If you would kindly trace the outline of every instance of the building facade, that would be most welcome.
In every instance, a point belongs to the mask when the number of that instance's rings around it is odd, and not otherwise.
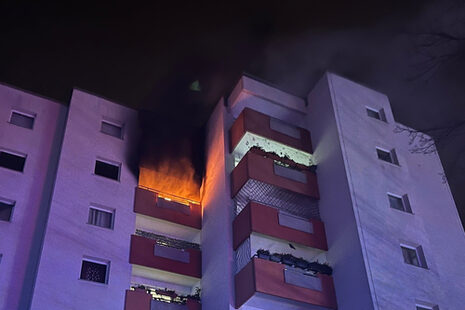
[[[180,196],[155,185],[152,168],[140,166],[138,179],[129,169],[129,154],[136,144],[137,128],[137,111],[77,89],[73,93],[69,107],[0,84],[0,113],[4,119],[0,131],[0,309],[121,309],[128,310],[181,309],[267,309],[406,309],[461,309],[465,303],[465,235],[448,185],[442,181],[443,170],[437,154],[422,155],[409,153],[408,137],[394,132],[396,125],[388,98],[383,94],[327,72],[304,100],[246,76],[242,77],[232,92],[217,104],[207,125],[206,144],[206,171],[198,199]]]

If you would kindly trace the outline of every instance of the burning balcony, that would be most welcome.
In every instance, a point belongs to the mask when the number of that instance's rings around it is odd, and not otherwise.
[[[135,235],[131,235],[130,258],[130,263],[141,266],[169,272],[195,278],[201,278],[201,252],[198,244],[170,238],[143,231],[137,230]]]
[[[258,233],[296,243],[306,246],[323,250],[327,250],[326,236],[323,223],[316,219],[307,219],[298,217],[278,210],[278,209],[253,202],[250,202],[240,213],[235,219],[233,223],[233,245],[235,250],[253,233]]]
[[[124,310],[154,310],[158,309],[177,310],[201,310],[200,297],[193,295],[184,296],[176,294],[176,292],[172,291],[147,287],[139,286],[126,291],[125,306]]]
[[[185,199],[181,199],[171,198],[165,196],[161,194],[142,187],[137,187],[135,191],[134,212],[155,218],[168,221],[197,229],[201,229],[201,206]]]
[[[272,152],[291,159],[295,162],[307,166],[312,164],[312,148],[310,134],[307,130],[287,124],[277,119],[268,116],[264,114],[248,108],[245,108],[236,120],[230,130],[230,149],[234,157],[235,165],[239,163],[243,156],[248,152],[251,147],[258,147],[268,152]]]
[[[298,269],[294,268],[279,263],[257,258],[253,258],[235,277],[236,309],[244,305],[264,309],[337,309],[333,280],[331,276],[323,274],[309,274]]]
[[[297,164],[291,160],[277,156],[256,148],[252,148],[242,159],[232,172],[231,176],[232,196],[236,204],[236,215],[251,201],[255,201],[265,205],[269,205],[278,207],[282,210],[301,217],[308,218],[319,218],[319,213],[317,203],[319,196],[317,181],[315,173],[308,167],[303,165]]]

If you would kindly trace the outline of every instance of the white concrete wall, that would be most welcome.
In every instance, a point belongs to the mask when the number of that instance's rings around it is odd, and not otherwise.
[[[203,188],[202,206],[203,210],[201,238],[202,248],[202,308],[223,310],[234,309],[234,260],[232,246],[232,233],[233,203],[230,197],[230,177],[227,171],[226,161],[229,153],[227,129],[232,125],[232,117],[227,113],[222,99],[217,105],[208,123],[206,145],[206,175]]]
[[[128,169],[126,156],[131,146],[131,137],[134,132],[137,120],[137,111],[127,108],[79,90],[74,90],[72,96],[50,213],[34,295],[32,309],[123,309],[125,289],[129,288],[131,271],[129,260],[130,235],[134,232],[135,218],[133,211],[134,190],[138,180]],[[108,285],[79,280],[83,255],[110,261],[110,267]],[[87,224],[89,204],[98,204],[115,210],[114,230],[94,226]],[[92,174],[97,156],[121,163],[120,181],[116,181]],[[99,132],[102,118],[113,120],[124,124],[124,140],[119,139]]]
[[[0,197],[12,200],[16,202],[10,222],[0,221],[0,252],[3,256],[0,266],[0,309],[5,310],[18,309],[20,301],[31,297],[22,295],[25,285],[31,291],[30,282],[35,276],[34,267],[41,247],[36,247],[36,242],[41,240],[41,233],[45,223],[46,217],[40,216],[48,211],[48,201],[54,176],[52,172],[55,163],[50,161],[58,153],[60,141],[59,136],[66,116],[66,107],[56,102],[19,90],[0,84],[0,149],[6,149],[27,155],[24,171],[21,172],[0,168]],[[9,123],[12,109],[27,113],[36,115],[33,129],[27,129]]]
[[[348,178],[346,173],[339,132],[331,99],[330,91],[326,76],[324,76],[308,96],[308,127],[311,133],[314,150],[314,159],[318,166],[317,173],[320,195],[319,208],[321,218],[325,225],[328,247],[327,258],[334,271],[333,277],[339,310],[361,309],[366,310],[373,309],[372,301],[360,240],[349,188]]]
[[[443,184],[440,174],[443,170],[437,155],[417,155],[409,153],[407,137],[393,132],[396,125],[387,96],[332,74],[326,78],[329,86],[340,142],[339,157],[342,150],[354,215],[344,220],[357,224],[359,241],[361,245],[375,309],[414,309],[416,300],[438,304],[440,309],[461,309],[465,303],[465,236],[458,217],[457,211],[447,184]],[[429,269],[424,269],[404,263],[400,247],[402,240],[422,245]],[[395,193],[400,195],[407,194],[411,204],[413,215],[390,208],[387,198],[387,192]],[[380,161],[376,154],[376,146],[390,149],[395,147],[399,161],[399,166]],[[319,165],[318,172],[322,201],[326,198],[324,188],[339,181],[324,178],[325,171],[323,166]],[[366,116],[366,106],[385,109],[387,123]],[[332,229],[326,214],[322,216],[328,232]],[[343,291],[336,284],[336,293],[339,298]],[[333,244],[328,233],[331,258]],[[310,110],[319,101],[315,100],[310,103]],[[338,284],[337,266],[335,266],[335,280]],[[341,304],[339,309],[354,309]],[[320,204],[321,212],[325,212],[325,207]]]

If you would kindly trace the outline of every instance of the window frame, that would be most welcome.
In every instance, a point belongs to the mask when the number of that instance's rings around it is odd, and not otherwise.
[[[6,169],[10,171],[13,171],[19,173],[25,173],[26,163],[28,155],[23,153],[10,150],[9,150],[5,148],[0,148],[0,153],[6,153],[15,156],[20,157],[24,159],[24,163],[22,167],[22,170],[18,170],[3,166],[0,165],[0,168]]]
[[[368,117],[387,123],[386,115],[384,111],[384,108],[377,109],[369,106],[365,106],[365,111]],[[377,113],[377,115],[380,117],[375,117],[369,114],[369,111]]]
[[[400,165],[397,154],[395,148],[390,149],[390,150],[377,146],[374,148],[376,149],[376,153],[377,159],[383,162],[388,163],[392,165],[397,166],[399,167]],[[389,159],[390,157],[391,161],[388,161],[381,158],[379,152],[383,152],[389,154]]]
[[[11,223],[13,218],[14,211],[16,206],[16,201],[9,199],[1,197],[0,198],[0,202],[5,204],[7,205],[11,205],[11,210],[9,220],[0,220],[0,222],[4,222]]]
[[[38,114],[33,113],[30,113],[22,111],[15,109],[11,109],[9,118],[8,123],[19,127],[31,130],[35,129],[34,128],[37,115]],[[21,115],[25,117],[32,118],[32,126],[31,128],[22,126],[14,123],[11,121],[14,113]]]
[[[423,249],[421,245],[415,245],[403,242],[400,245],[403,259],[405,264],[425,269],[429,269],[426,260]],[[407,261],[404,253],[404,249],[410,250],[415,252],[417,261],[418,261],[418,265],[414,264],[411,263]]]
[[[83,256],[81,260],[81,265],[78,279],[81,281],[85,281],[85,282],[97,284],[102,285],[107,285],[109,284],[109,280],[110,266],[111,262],[108,260],[101,259],[93,257],[87,256]],[[91,263],[103,265],[106,267],[105,272],[105,281],[103,282],[94,281],[86,279],[81,277],[82,275],[83,265],[84,261],[90,262]]]
[[[87,218],[87,224],[94,227],[97,227],[109,230],[114,230],[115,216],[116,210],[114,209],[107,208],[100,206],[98,206],[94,204],[91,204],[90,203],[88,211],[89,210]],[[97,225],[94,224],[89,222],[90,210],[93,209],[99,211],[111,214],[111,222],[110,227],[103,226]]]
[[[124,124],[106,119],[107,118],[102,118],[100,124],[100,131],[101,133],[106,135],[111,136],[120,140],[124,140]],[[112,135],[103,131],[102,132],[103,123],[105,123],[111,126],[117,127],[120,128],[120,136],[118,136]]]
[[[105,159],[101,157],[96,157],[95,161],[94,162],[94,168],[93,175],[104,178],[104,179],[120,182],[122,166],[122,163],[116,162],[111,160]],[[109,177],[99,174],[96,173],[96,167],[97,161],[110,165],[118,167],[118,174],[117,179],[112,179],[114,178]]]
[[[395,194],[390,192],[387,192],[387,194],[389,206],[392,209],[406,213],[413,214],[409,198],[408,199],[408,194],[400,195]],[[390,197],[392,197],[400,200],[402,204],[402,209],[399,209],[392,207]]]

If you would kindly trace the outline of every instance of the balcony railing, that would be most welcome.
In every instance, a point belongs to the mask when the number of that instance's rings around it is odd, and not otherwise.
[[[178,202],[161,198],[159,194],[144,188],[138,187],[135,190],[134,212],[148,216],[195,228],[197,229],[201,229],[201,209],[200,205],[191,203],[187,204],[178,203]]]
[[[285,265],[262,259],[254,258],[251,262],[240,271],[235,277],[236,309],[245,304],[251,306],[259,306],[266,309],[276,308],[285,309],[288,303],[290,309],[296,305],[299,305],[303,307],[311,305],[332,309],[337,309],[337,305],[332,277],[328,275],[318,274],[315,276],[305,274],[299,270],[295,270]]]
[[[281,212],[278,209],[253,202],[250,202],[240,213],[235,219],[233,223],[233,239],[234,251],[246,239],[254,232],[285,240],[307,246],[316,248],[327,251],[327,244],[325,231],[323,223],[316,219],[310,219],[298,218],[289,214]]]
[[[299,170],[286,166],[287,163],[278,162],[274,159],[269,157],[264,157],[262,153],[255,149],[251,149],[232,172],[231,177],[231,195],[234,199],[236,203],[236,215],[251,201],[255,201],[267,205],[271,205],[293,214],[306,218],[319,218],[318,206],[316,200],[319,199],[319,194],[316,175],[308,169]]]
[[[133,290],[126,290],[125,306],[124,310],[155,310],[159,309],[174,310],[201,310],[201,304],[196,300],[191,299],[187,298],[183,303],[175,302],[171,302],[160,300],[155,299],[144,289],[137,288]]]
[[[231,150],[235,149],[246,132],[250,132],[255,134],[306,152],[311,153],[312,151],[312,147],[309,130],[308,130],[291,125],[249,108],[244,108],[244,109],[234,123],[230,130],[230,141]]]
[[[196,248],[180,248],[157,238],[151,239],[147,236],[133,235],[131,236],[130,259],[130,263],[184,275],[197,278],[201,278],[201,251]]]

